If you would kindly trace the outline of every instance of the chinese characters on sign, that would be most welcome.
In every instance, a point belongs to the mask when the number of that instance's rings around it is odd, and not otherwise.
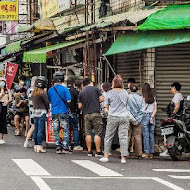
[[[0,21],[17,21],[18,19],[18,0],[14,0],[16,1],[0,1]]]

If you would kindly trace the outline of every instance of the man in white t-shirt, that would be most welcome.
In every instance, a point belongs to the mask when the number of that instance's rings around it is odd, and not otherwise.
[[[184,100],[183,102],[184,99],[180,91],[181,89],[181,84],[177,82],[175,82],[171,84],[171,93],[175,95],[174,96],[171,101],[171,105],[170,108],[173,113],[174,114],[175,114],[183,110],[183,104]],[[164,152],[160,153],[160,156],[169,156],[167,148]]]
[[[183,110],[183,101],[184,99],[181,93],[180,92],[181,88],[181,84],[177,82],[175,82],[171,84],[171,91],[174,95],[174,96],[171,101],[172,104],[174,104],[173,107],[174,107],[173,114],[175,114]]]

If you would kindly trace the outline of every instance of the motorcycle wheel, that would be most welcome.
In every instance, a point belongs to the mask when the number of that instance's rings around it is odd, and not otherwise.
[[[173,147],[168,149],[168,152],[173,161],[180,161],[182,153],[182,151],[178,149],[179,145],[179,141],[176,139],[174,144]]]

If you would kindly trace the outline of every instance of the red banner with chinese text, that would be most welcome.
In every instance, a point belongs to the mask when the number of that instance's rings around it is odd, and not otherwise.
[[[7,88],[10,89],[14,80],[15,76],[17,72],[18,66],[17,64],[7,62],[6,67],[6,76],[5,74],[7,84]]]

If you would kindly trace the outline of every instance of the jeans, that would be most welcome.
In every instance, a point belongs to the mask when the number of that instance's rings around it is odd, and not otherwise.
[[[56,149],[58,150],[63,148],[68,149],[69,147],[69,126],[68,115],[66,114],[54,114],[53,116],[52,114],[53,126],[54,134]],[[60,136],[60,125],[63,128],[64,138],[63,137],[63,142],[61,141]]]
[[[76,113],[71,113],[69,116],[69,122],[73,130],[74,143],[74,147],[79,145],[79,121]]]
[[[144,152],[148,154],[154,153],[154,133],[155,125],[151,124],[150,123],[151,113],[146,113],[143,117],[141,124],[142,124],[143,139],[144,145]]]
[[[46,114],[43,114],[42,117],[35,117],[34,120],[34,130],[33,135],[35,143],[35,145],[42,145],[43,135],[44,135],[45,127]]]
[[[104,145],[104,153],[110,153],[112,142],[112,141],[117,130],[118,128],[118,133],[120,145],[121,156],[127,156],[129,155],[128,150],[128,136],[129,122],[129,118],[127,117],[117,117],[109,116],[107,120],[106,135],[105,134]]]

